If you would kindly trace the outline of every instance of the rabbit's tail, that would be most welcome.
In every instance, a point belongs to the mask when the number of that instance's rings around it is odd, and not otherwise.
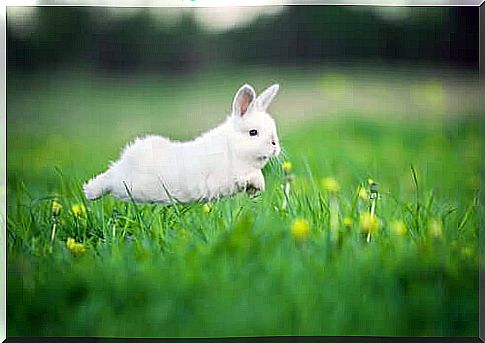
[[[88,200],[94,200],[111,191],[109,184],[109,180],[108,171],[107,171],[93,178],[83,185],[83,190],[85,195]]]

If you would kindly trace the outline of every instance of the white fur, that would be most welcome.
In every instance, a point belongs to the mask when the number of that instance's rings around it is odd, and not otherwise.
[[[130,195],[135,201],[146,202],[169,202],[173,199],[182,202],[187,202],[212,199],[233,194],[250,186],[262,191],[266,188],[264,178],[261,171],[271,156],[278,156],[280,149],[275,122],[266,110],[279,89],[277,84],[266,89],[257,99],[253,87],[243,84],[234,97],[232,113],[222,124],[191,141],[184,142],[172,141],[164,137],[152,135],[137,139],[125,147],[119,160],[111,164],[107,171],[93,178],[83,186],[86,198],[92,200],[100,197],[104,194],[110,193],[123,200],[130,199]],[[258,130],[258,136],[249,136],[249,130]]]

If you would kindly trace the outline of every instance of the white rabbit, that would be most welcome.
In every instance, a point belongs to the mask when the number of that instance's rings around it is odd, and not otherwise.
[[[277,84],[270,86],[258,98],[252,86],[245,84],[236,92],[232,106],[232,112],[222,124],[191,141],[184,142],[172,141],[164,137],[152,135],[137,139],[125,147],[119,160],[111,164],[107,171],[93,178],[83,186],[86,199],[94,200],[105,194],[110,193],[123,200],[133,199],[140,202],[169,202],[173,200],[184,202],[208,200],[227,195],[252,187],[260,191],[265,190],[265,181],[261,171],[270,157],[279,155],[280,147],[275,122],[266,111],[279,89]]]

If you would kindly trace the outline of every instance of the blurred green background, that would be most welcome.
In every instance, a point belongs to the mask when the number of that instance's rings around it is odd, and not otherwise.
[[[179,336],[296,335],[477,335],[478,242],[481,118],[478,83],[478,11],[473,8],[272,6],[237,8],[197,8],[7,7],[7,55],[8,335]],[[289,209],[282,208],[282,169],[275,163],[264,169],[269,189],[258,201],[241,196],[215,202],[207,214],[198,204],[170,207],[121,203],[109,197],[95,203],[84,203],[79,186],[117,158],[122,146],[140,134],[153,133],[176,139],[189,139],[218,124],[228,114],[235,90],[246,81],[260,91],[275,82],[282,88],[270,109],[278,125],[280,139],[296,178]],[[367,203],[356,199],[356,189],[370,178],[378,180],[381,194],[378,213],[384,225],[373,243],[365,245],[359,235],[359,215],[367,211]],[[320,185],[321,178],[331,176],[341,184],[338,215],[343,237],[339,244],[329,241],[330,197]],[[289,230],[293,221],[301,216],[310,222],[312,236],[303,246],[294,243]],[[393,236],[390,223],[397,218],[405,223],[409,233],[402,239]],[[72,236],[88,250],[82,257],[71,253],[64,242]],[[444,234],[436,241],[430,238],[429,224],[438,218]],[[53,199],[64,206],[60,220],[52,214]],[[85,216],[78,216],[72,206],[85,206]],[[350,230],[344,229],[344,216],[355,222]],[[49,239],[54,221],[58,228],[56,240]],[[411,164],[418,174],[418,190],[412,176]]]
[[[8,139],[9,143],[8,184],[38,178],[30,187],[51,190],[55,181],[54,165],[83,178],[102,170],[107,157],[114,159],[125,142],[143,133],[157,133],[180,139],[187,139],[216,125],[228,114],[234,92],[242,83],[249,82],[259,91],[274,82],[281,83],[281,93],[273,108],[283,138],[295,124],[310,120],[325,121],[353,117],[377,120],[381,125],[402,120],[425,120],[432,118],[438,121],[479,114],[477,73],[478,63],[477,37],[478,13],[474,8],[424,8],[356,6],[270,6],[266,7],[206,8],[139,8],[9,7],[7,15],[8,95]]]

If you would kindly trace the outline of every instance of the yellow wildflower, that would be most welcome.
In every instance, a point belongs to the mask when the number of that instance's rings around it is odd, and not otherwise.
[[[363,232],[372,234],[376,232],[379,228],[380,227],[380,223],[378,219],[375,215],[371,215],[370,213],[365,213],[361,215],[360,220],[360,225],[361,229]]]
[[[207,213],[211,212],[212,208],[211,205],[210,205],[207,203],[205,203],[202,207],[203,212],[206,213]]]
[[[282,163],[282,167],[284,171],[289,172],[291,171],[292,167],[292,163],[288,161],[286,161]]]
[[[343,219],[343,223],[346,228],[351,228],[353,223],[352,219],[348,217],[346,217]]]
[[[76,242],[73,238],[72,239],[71,237],[67,239],[66,244],[67,248],[74,253],[78,254],[83,253],[86,251],[84,244]]]
[[[71,207],[71,210],[75,217],[80,217],[85,215],[86,213],[86,209],[84,205],[82,204],[76,204]]]
[[[295,219],[291,226],[291,233],[293,237],[297,240],[303,240],[307,238],[309,234],[310,230],[310,226],[307,220],[306,220],[302,218]]]
[[[363,200],[367,200],[369,199],[369,195],[367,190],[363,187],[359,187],[358,192],[358,196]]]
[[[338,183],[334,178],[330,177],[327,177],[322,179],[322,187],[327,191],[331,193],[335,193],[339,191],[340,189],[340,187]]]
[[[434,237],[437,238],[441,238],[443,233],[442,224],[440,220],[436,219],[431,219],[428,225],[428,229],[430,234]]]
[[[56,201],[54,200],[52,203],[52,213],[54,216],[58,216],[59,215],[62,208],[62,205]]]
[[[369,178],[368,180],[368,184],[371,185],[376,183],[373,179]]]
[[[390,224],[391,232],[394,234],[398,236],[402,236],[406,234],[407,232],[407,228],[403,221],[399,220],[395,220]]]

